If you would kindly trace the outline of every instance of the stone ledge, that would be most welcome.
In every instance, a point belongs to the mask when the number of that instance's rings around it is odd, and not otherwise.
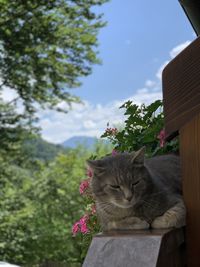
[[[185,266],[184,240],[184,228],[180,229],[152,230],[146,230],[122,231],[103,233],[96,235],[93,239],[82,267],[181,267]]]

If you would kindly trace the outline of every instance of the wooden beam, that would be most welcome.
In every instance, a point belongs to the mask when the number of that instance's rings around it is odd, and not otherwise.
[[[200,112],[200,37],[193,42],[166,66],[163,72],[163,95],[164,103],[165,125],[165,129],[168,137],[173,136],[175,133],[178,134],[179,129],[185,125],[189,121],[197,114]]]
[[[183,191],[185,202],[187,209],[187,219],[186,236],[187,244],[186,242],[187,250],[187,254],[188,267],[195,267],[200,266],[200,112],[198,115],[180,129],[180,149],[182,169],[183,183]]]
[[[186,237],[187,257],[188,267],[195,267],[200,266],[200,37],[199,37],[193,42],[168,64],[163,71],[163,91],[164,103],[165,127],[168,139],[172,138],[175,134],[179,134],[180,140],[180,152],[182,169],[183,185],[183,195],[187,210],[186,231]]]

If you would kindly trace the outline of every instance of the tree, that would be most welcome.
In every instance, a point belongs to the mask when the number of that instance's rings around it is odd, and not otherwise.
[[[11,157],[12,160],[17,156],[20,151],[21,145],[27,135],[30,135],[35,129],[36,128],[32,127],[32,122],[29,117],[23,114],[20,114],[16,113],[15,109],[16,107],[14,103],[10,104],[3,102],[1,98],[0,99],[0,138],[1,142],[0,149],[0,155],[4,157],[4,161],[6,158],[8,161],[8,157]]]
[[[97,15],[92,9],[94,6],[102,4],[108,0],[29,0],[10,1],[8,0],[0,0],[0,9],[1,13],[0,24],[0,67],[1,87],[6,86],[16,91],[28,112],[34,113],[36,107],[32,103],[37,103],[42,106],[47,106],[54,109],[58,103],[63,100],[68,103],[79,100],[70,94],[68,89],[76,87],[81,84],[79,78],[91,74],[91,65],[100,62],[96,56],[97,36],[98,31],[104,24],[102,21],[102,15]]]

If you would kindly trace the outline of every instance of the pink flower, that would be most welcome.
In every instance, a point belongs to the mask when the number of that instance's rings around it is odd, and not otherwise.
[[[83,180],[80,185],[79,190],[80,194],[84,194],[86,190],[89,186],[89,180],[91,179],[85,179],[87,180]]]
[[[164,147],[165,143],[166,134],[164,129],[162,129],[157,137],[160,141],[160,147]]]
[[[112,151],[112,156],[116,156],[118,153],[114,148]]]
[[[73,226],[72,228],[72,232],[74,236],[78,233],[80,229],[79,228],[79,222],[76,222]]]
[[[89,218],[88,215],[85,215],[79,220],[80,228],[81,233],[85,233],[84,234],[89,232],[89,229],[87,227],[87,222]]]
[[[85,234],[89,232],[89,228],[88,230],[86,223],[85,223],[81,225],[81,231],[80,229],[81,233]]]
[[[88,233],[89,231],[88,227],[87,226],[87,222],[89,218],[88,215],[84,215],[79,221],[74,224],[72,228],[72,232],[74,236],[79,232],[83,233],[84,234]]]
[[[88,166],[87,171],[86,173],[89,178],[92,178],[93,176],[93,172],[91,168],[89,167]]]
[[[106,134],[113,136],[115,136],[118,132],[117,128],[107,128],[105,132],[106,132]]]
[[[87,216],[89,215],[84,215],[79,221],[80,225],[82,225],[86,223],[89,217]]]

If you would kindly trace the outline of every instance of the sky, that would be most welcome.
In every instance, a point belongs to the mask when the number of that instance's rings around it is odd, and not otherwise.
[[[123,110],[118,107],[129,99],[133,100],[136,104],[146,103],[150,103],[157,99],[162,99],[162,88],[161,84],[162,70],[167,63],[179,53],[196,38],[194,32],[181,7],[178,0],[169,0],[165,1],[155,0],[113,0],[103,6],[98,8],[97,12],[104,13],[104,20],[107,21],[107,26],[101,29],[98,37],[99,41],[98,52],[103,64],[94,66],[92,74],[82,80],[82,86],[77,89],[73,89],[72,93],[78,96],[82,99],[83,104],[72,104],[71,110],[66,114],[59,113],[54,111],[44,110],[40,110],[38,113],[42,137],[48,141],[55,143],[61,143],[67,139],[74,136],[95,136],[99,137],[104,131],[108,122],[112,126],[119,125],[124,119]],[[6,91],[4,97],[9,99],[9,91]],[[59,105],[64,108],[68,108],[64,102]]]

